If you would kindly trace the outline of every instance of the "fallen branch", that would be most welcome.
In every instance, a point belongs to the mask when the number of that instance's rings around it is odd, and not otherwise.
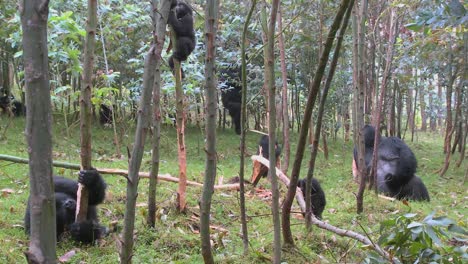
[[[110,174],[122,176],[127,177],[128,173],[128,170],[120,169],[100,168],[96,168],[97,171],[102,174]],[[15,163],[28,164],[30,160],[13,156],[0,154],[0,160],[13,162]],[[53,166],[56,167],[76,170],[80,170],[80,165],[76,164],[69,163],[56,161],[53,161]],[[239,190],[239,184],[225,184],[223,185],[216,185],[213,187],[217,190],[225,189],[230,190]],[[164,181],[178,183],[179,179],[168,174],[158,174],[158,179]],[[202,183],[191,181],[187,181],[187,184],[191,186],[203,187]],[[139,172],[139,178],[149,178],[149,172]]]
[[[378,254],[392,262],[393,259],[390,254],[371,241],[368,237],[353,231],[340,228],[334,226],[318,219],[312,214],[311,217],[311,223],[321,228],[332,232],[336,234],[354,239],[359,241],[370,248],[375,250]],[[296,198],[302,212],[306,212],[306,207],[304,197],[302,191],[297,187],[296,194]],[[287,186],[289,186],[290,181],[288,177],[278,168],[276,168],[276,174],[279,179]],[[261,163],[269,168],[269,161],[261,156],[255,155],[250,158]]]

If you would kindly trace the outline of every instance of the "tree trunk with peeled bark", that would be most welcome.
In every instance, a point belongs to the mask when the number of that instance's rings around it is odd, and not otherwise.
[[[52,174],[52,121],[48,66],[47,31],[47,22],[49,10],[49,0],[39,1],[24,0],[19,2],[19,8],[23,33],[23,53],[26,97],[27,107],[25,136],[28,145],[29,161],[30,195],[29,203],[30,213],[30,238],[29,249],[25,254],[28,263],[56,263],[56,214],[54,188]]]
[[[89,170],[92,166],[92,159],[91,144],[92,138],[91,134],[92,106],[91,100],[93,84],[94,54],[95,46],[95,39],[97,24],[97,0],[88,0],[88,15],[86,29],[86,35],[84,49],[84,59],[82,80],[80,106],[80,128],[81,150],[80,154],[81,160],[81,168],[84,170]],[[77,194],[76,222],[86,221],[88,208],[88,189],[80,182]]]

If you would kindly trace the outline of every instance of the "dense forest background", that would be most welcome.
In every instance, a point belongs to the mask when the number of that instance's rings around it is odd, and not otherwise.
[[[277,15],[274,46],[273,83],[276,91],[272,99],[267,81],[269,14],[275,5],[269,1],[258,2],[247,25],[246,41],[242,43],[244,27],[252,3],[248,1],[221,1],[219,5],[216,37],[215,78],[217,86],[217,184],[221,185],[239,176],[239,137],[235,134],[233,122],[221,99],[221,88],[234,84],[241,85],[241,45],[246,45],[246,125],[248,130],[269,132],[270,106],[275,108],[275,136],[283,148],[281,169],[287,175],[291,173],[303,123],[309,127],[307,145],[313,148],[316,135],[320,137],[315,177],[322,182],[328,203],[324,218],[336,225],[361,232],[376,241],[391,244],[391,235],[378,234],[378,222],[387,227],[403,222],[410,224],[413,220],[446,227],[445,219],[436,219],[431,213],[450,216],[459,226],[465,226],[468,170],[466,159],[466,141],[468,133],[468,60],[467,4],[459,1],[360,1],[355,2],[335,69],[326,68],[325,74],[335,73],[326,94],[323,88],[327,84],[326,76],[320,79],[322,89],[316,91],[314,85],[326,45],[328,33],[341,4],[335,1],[281,1]],[[91,102],[93,119],[93,165],[97,167],[127,169],[130,159],[144,86],[145,56],[153,44],[153,10],[149,4],[136,1],[99,1]],[[53,118],[53,158],[79,164],[80,99],[88,6],[84,1],[51,1],[47,29],[51,107]],[[377,125],[384,136],[399,136],[414,150],[419,162],[418,175],[423,178],[431,194],[431,203],[397,203],[378,199],[371,191],[366,191],[364,215],[355,213],[357,186],[350,175],[353,146],[358,139],[357,128],[365,123]],[[246,192],[251,238],[249,246],[255,254],[243,255],[239,223],[239,193],[215,190],[212,205],[213,222],[211,241],[216,260],[239,263],[276,260],[268,255],[275,251],[270,207],[275,194],[266,191],[270,186],[266,180],[261,191],[250,186]],[[188,213],[180,215],[173,209],[179,202],[170,183],[162,183],[158,190],[157,225],[148,229],[143,221],[137,221],[135,258],[137,262],[176,261],[189,263],[200,261],[198,200],[202,200],[200,188],[187,188]],[[24,130],[26,102],[21,19],[15,3],[10,1],[0,5],[0,153],[26,158],[28,147],[20,135]],[[185,75],[182,82],[186,120],[187,179],[203,183],[207,109],[206,38],[207,2],[192,1],[196,39],[196,49],[182,65]],[[290,262],[330,262],[382,261],[378,256],[366,253],[356,243],[323,230],[305,233],[299,207],[293,207],[293,228],[299,252],[289,251],[282,258]],[[1,250],[4,262],[13,263],[27,248],[27,238],[19,228],[7,229],[20,226],[27,197],[27,166],[9,163],[0,167],[2,195],[0,202],[2,216],[0,237],[12,248]],[[178,113],[175,79],[167,63],[169,38],[167,36],[162,53],[161,76],[161,159],[160,172],[175,176],[179,174],[180,158],[175,130]],[[125,179],[108,177],[109,191],[100,219],[118,233],[125,209]],[[115,234],[103,240],[97,248],[87,247],[67,257],[91,262],[116,263]],[[448,259],[466,259],[466,241],[458,244],[447,238],[448,246],[436,252]],[[392,249],[404,260],[415,260],[419,252],[437,239],[429,231],[424,231],[425,239],[410,253]],[[146,202],[147,192],[140,188],[136,217],[147,217]],[[250,131],[247,135],[246,154],[255,154],[259,135]],[[149,143],[144,150],[141,171],[150,171],[152,163]],[[309,94],[319,91],[311,118],[305,116]],[[60,243],[59,255],[70,253],[70,243]],[[303,161],[302,179],[310,167]],[[72,173],[61,169],[57,173],[74,177]],[[288,188],[280,187],[281,202]],[[409,234],[406,228],[392,234]],[[314,154],[306,150],[306,160]],[[339,51],[332,49],[330,58]],[[251,172],[248,161],[246,176]],[[410,247],[400,241],[401,248]]]

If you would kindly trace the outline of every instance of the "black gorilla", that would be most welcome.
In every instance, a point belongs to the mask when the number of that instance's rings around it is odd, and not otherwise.
[[[192,8],[187,4],[183,2],[174,0],[171,3],[171,10],[169,13],[168,23],[173,29],[176,35],[176,45],[173,49],[173,53],[168,60],[169,65],[173,71],[174,67],[173,59],[175,58],[180,62],[185,61],[195,48],[195,43],[196,41],[195,36],[193,16]],[[184,73],[182,69],[182,78],[184,78]],[[175,7],[175,11],[176,12],[172,11]]]
[[[311,202],[313,215],[314,214],[318,219],[322,219],[322,212],[323,212],[326,205],[326,201],[325,194],[318,181],[314,178],[312,178],[312,179]],[[306,191],[306,179],[302,179],[298,181],[298,186],[301,190],[305,199]]]
[[[0,97],[0,109],[5,113],[9,113],[8,109],[11,109],[12,114],[16,117],[21,116],[26,114],[26,108],[23,103],[15,99],[16,98],[12,95],[9,96],[5,95]]]
[[[112,124],[113,118],[113,113],[112,109],[108,106],[104,104],[102,104],[100,105],[99,116],[99,120],[101,125],[110,124]]]
[[[251,181],[253,186],[256,186],[262,177],[266,177],[268,174],[268,168],[262,164],[258,162],[254,162],[253,174],[252,175]],[[257,156],[258,155],[262,155],[265,159],[269,159],[269,136],[267,135],[263,135],[260,140],[258,144]],[[278,167],[280,163],[280,159],[279,157],[281,153],[281,146],[278,145],[278,142],[275,142],[275,146],[276,166]]]
[[[221,87],[221,97],[224,107],[228,110],[233,122],[236,134],[241,135],[241,111],[242,87],[240,83],[240,69],[229,68],[221,72],[220,79],[223,83]]]
[[[420,201],[425,200],[429,201],[430,199],[427,189],[421,179],[415,175],[417,166],[417,161],[414,154],[408,146],[400,139],[396,137],[389,137],[387,138],[381,137],[378,149],[377,174],[377,184],[379,191],[397,199],[407,199]],[[374,127],[366,125],[363,129],[365,140],[365,161],[369,172],[372,160],[375,131]],[[354,154],[354,161],[357,166],[357,152],[355,147]]]
[[[95,170],[80,171],[78,181],[79,182],[61,177],[54,176],[54,182],[56,206],[56,222],[57,238],[60,240],[64,232],[69,231],[73,240],[84,243],[91,243],[100,238],[106,235],[107,231],[105,227],[101,226],[98,222],[96,206],[104,201],[105,195],[106,184],[100,174]],[[75,223],[75,214],[77,202],[77,198],[78,182],[85,185],[88,189],[89,193],[89,203],[87,216],[87,220],[79,223]],[[26,233],[30,235],[30,209],[29,198],[24,220]]]

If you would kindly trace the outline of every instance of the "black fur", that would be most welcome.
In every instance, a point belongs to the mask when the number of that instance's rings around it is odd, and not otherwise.
[[[242,87],[240,83],[240,69],[230,68],[221,72],[220,78],[223,83],[221,86],[221,96],[222,102],[224,106],[228,110],[233,122],[236,134],[241,135],[241,111]]]
[[[99,120],[101,125],[110,124],[112,124],[113,118],[113,112],[111,108],[104,104],[102,104],[100,105],[99,116]]]
[[[15,117],[22,116],[26,114],[26,108],[22,102],[15,99],[15,97],[11,95],[9,96],[4,95],[0,97],[0,109],[5,113],[9,113],[9,109],[11,109],[11,111]]]
[[[173,49],[173,53],[168,60],[169,65],[172,71],[174,70],[174,64],[173,59],[175,58],[180,62],[185,61],[195,48],[195,43],[196,41],[195,36],[193,16],[192,8],[186,3],[179,1],[173,0],[171,4],[171,10],[169,14],[168,20],[168,24],[172,27],[176,35],[176,45]],[[185,75],[182,69],[182,79]],[[172,10],[175,8],[175,11]]]
[[[267,135],[263,135],[260,140],[258,144],[257,156],[258,155],[260,154],[260,147],[262,150],[262,156],[267,159],[269,159],[269,136]],[[275,156],[277,161],[281,153],[282,148],[281,147],[278,143],[276,140],[275,145]],[[267,172],[259,176],[267,177],[268,170],[265,171]]]
[[[312,178],[312,184],[311,199],[312,211],[315,216],[319,219],[322,219],[322,214],[326,205],[326,199],[325,194],[318,181],[314,178]],[[305,199],[306,191],[306,179],[300,179],[298,183],[298,187],[301,189]]]
[[[427,190],[421,179],[415,175],[417,167],[417,161],[415,155],[407,145],[400,139],[396,137],[389,137],[387,138],[381,137],[378,149],[377,176],[377,182],[379,191],[385,194],[398,199],[407,199],[419,201],[431,201]],[[374,127],[370,126],[364,127],[365,145],[365,159],[368,172],[372,164],[372,159],[375,131]],[[354,158],[357,165],[357,152],[355,147],[354,154]]]
[[[84,243],[92,243],[106,234],[106,228],[98,224],[97,210],[96,206],[104,201],[105,195],[106,184],[100,174],[95,170],[80,171],[78,181],[56,176],[54,178],[54,183],[56,206],[56,222],[57,238],[60,240],[65,231],[69,231],[73,240]],[[89,194],[87,221],[75,223],[75,214],[77,199],[78,182],[84,184],[88,188]],[[29,198],[24,220],[26,233],[30,235],[30,208]]]

